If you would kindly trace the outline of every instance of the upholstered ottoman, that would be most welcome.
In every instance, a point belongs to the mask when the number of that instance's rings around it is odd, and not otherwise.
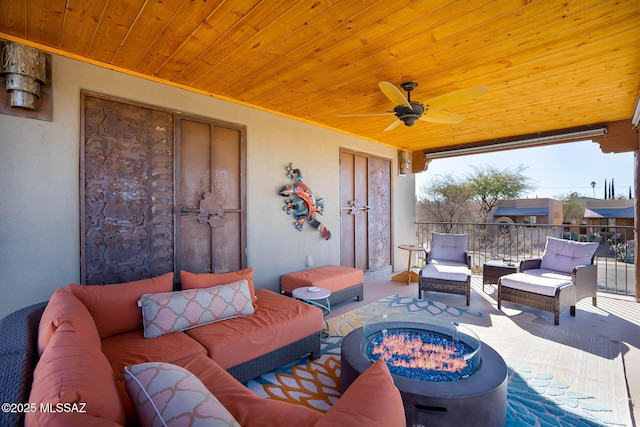
[[[355,298],[358,300],[363,300],[363,287],[364,275],[362,269],[330,265],[296,272],[282,275],[280,279],[281,293],[291,296],[294,289],[305,286],[326,288],[331,291],[330,302],[331,305],[350,299]]]

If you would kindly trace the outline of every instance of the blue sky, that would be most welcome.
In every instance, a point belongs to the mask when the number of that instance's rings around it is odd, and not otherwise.
[[[428,170],[416,175],[416,192],[418,193],[423,182],[427,182],[436,175],[449,174],[458,177],[463,177],[469,172],[473,172],[471,166],[480,166],[493,165],[499,168],[515,168],[522,163],[526,168],[523,173],[534,181],[535,189],[522,197],[526,198],[543,197],[552,197],[566,194],[574,191],[583,196],[594,197],[594,191],[591,186],[592,181],[596,181],[595,198],[603,198],[605,178],[608,184],[613,177],[616,195],[628,196],[630,186],[633,195],[634,157],[633,152],[617,154],[603,154],[598,143],[586,141],[582,142],[559,144],[550,146],[512,150],[494,153],[462,156],[455,158],[433,160],[429,165]]]

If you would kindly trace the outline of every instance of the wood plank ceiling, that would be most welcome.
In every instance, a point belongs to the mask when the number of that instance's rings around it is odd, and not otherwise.
[[[631,118],[640,87],[640,1],[636,0],[416,0],[263,0],[86,0],[0,0],[0,38],[25,42],[43,50],[142,75],[170,84],[178,85],[325,126],[405,150],[418,151]],[[456,125],[422,122],[382,132],[396,117],[337,117],[341,114],[387,111],[395,107],[377,87],[379,81],[420,83],[411,96],[419,102],[461,88],[486,84],[491,90],[481,98],[447,109],[467,118]]]

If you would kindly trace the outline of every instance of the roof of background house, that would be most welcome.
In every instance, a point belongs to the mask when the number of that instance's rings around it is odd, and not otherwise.
[[[548,207],[498,207],[493,215],[496,216],[537,216],[548,215],[549,210]]]
[[[634,218],[634,206],[629,206],[627,207],[609,207],[597,208],[593,207],[585,209],[584,218]]]

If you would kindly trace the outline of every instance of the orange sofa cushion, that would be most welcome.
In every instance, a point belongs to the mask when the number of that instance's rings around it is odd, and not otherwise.
[[[185,368],[197,376],[200,380],[225,407],[242,426],[262,427],[303,426],[311,426],[322,417],[321,413],[300,405],[290,404],[280,401],[268,399],[259,396],[240,383],[215,362],[202,354],[193,358],[186,359],[176,364]]]
[[[122,379],[125,366],[154,361],[160,361],[171,363],[200,354],[206,355],[206,349],[195,340],[184,333],[179,332],[152,339],[145,339],[142,329],[113,336],[102,340],[102,350],[112,367],[117,379]]]
[[[206,349],[193,339],[181,332],[171,334],[152,339],[145,339],[143,335],[143,329],[112,336],[102,340],[102,350],[110,364],[115,376],[118,390],[124,405],[127,420],[131,421],[136,419],[135,409],[130,399],[125,386],[124,371],[125,366],[154,361],[161,361],[169,363],[176,363],[181,360],[188,359],[198,355],[206,355]]]
[[[141,309],[136,304],[143,294],[173,291],[173,272],[152,278],[125,283],[100,286],[96,285],[86,286],[88,285],[68,284],[68,290],[84,303],[94,320],[100,337],[104,339],[110,336],[143,328]]]
[[[210,357],[226,370],[235,366],[265,354],[322,330],[323,326],[323,318],[322,311],[318,308],[274,292],[260,288],[256,293],[258,298],[254,305],[254,314],[240,318],[229,319],[185,331],[185,333],[192,337],[205,347]]]
[[[363,271],[361,269],[330,265],[283,275],[280,277],[281,290],[288,293],[292,293],[296,289],[302,287],[319,287],[327,289],[332,292],[337,292],[346,288],[363,283],[364,279]]]
[[[94,320],[82,302],[72,294],[63,288],[58,288],[53,294],[48,303],[41,317],[38,330],[38,354],[41,356],[45,348],[58,328],[65,322],[70,323],[76,331],[84,337],[88,343],[93,344],[96,348],[100,349],[100,337],[97,331]]]
[[[34,377],[29,402],[37,405],[49,403],[53,404],[66,403],[87,404],[82,407],[89,415],[110,420],[123,425],[125,421],[124,409],[117,388],[113,372],[109,363],[100,348],[86,341],[86,337],[80,333],[70,323],[64,323],[57,328],[34,370]],[[46,412],[35,411],[26,414],[25,425],[46,425],[40,417],[46,416]]]
[[[375,427],[406,427],[406,420],[403,402],[399,391],[395,385],[385,362],[380,358],[353,382],[341,397],[330,409],[314,426],[319,427],[358,427],[362,426]]]
[[[210,273],[193,273],[182,270],[180,272],[181,289],[194,289],[209,288],[215,286],[231,283],[244,279],[248,281],[250,293],[254,302],[257,299],[253,279],[253,268],[246,268],[246,269],[225,273],[216,274]]]

